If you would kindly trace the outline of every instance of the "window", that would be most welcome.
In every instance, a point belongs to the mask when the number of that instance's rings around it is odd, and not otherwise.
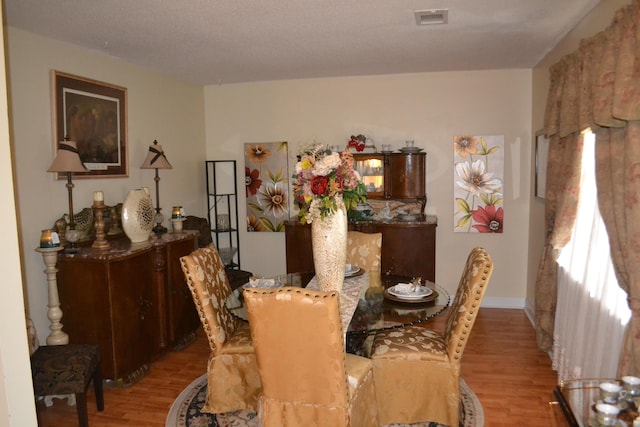
[[[553,366],[558,372],[560,380],[582,377],[616,377],[619,355],[626,325],[631,315],[626,299],[627,295],[618,285],[611,260],[607,233],[598,208],[595,175],[595,135],[589,131],[584,134],[580,198],[577,216],[571,241],[561,250],[558,262],[558,293],[554,337]]]

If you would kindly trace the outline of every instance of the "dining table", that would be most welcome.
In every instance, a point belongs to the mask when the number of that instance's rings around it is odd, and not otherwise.
[[[450,296],[446,289],[433,282],[421,280],[425,297],[407,298],[394,291],[399,284],[408,284],[417,278],[388,274],[371,271],[358,270],[355,274],[346,275],[340,294],[341,313],[343,318],[343,328],[345,332],[345,344],[347,352],[360,355],[367,355],[367,338],[379,331],[401,327],[425,322],[443,313],[450,303]],[[248,322],[248,315],[243,303],[242,292],[246,287],[268,287],[273,288],[288,286],[319,290],[314,272],[298,272],[253,280],[234,290],[226,302],[226,306],[233,315]]]

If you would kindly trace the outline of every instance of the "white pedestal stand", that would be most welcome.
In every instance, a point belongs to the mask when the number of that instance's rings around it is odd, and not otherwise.
[[[56,267],[58,252],[64,249],[63,247],[56,247],[52,248],[36,248],[36,251],[41,253],[46,267],[44,271],[47,277],[48,289],[48,312],[47,316],[50,321],[50,328],[51,332],[46,339],[47,345],[63,345],[69,343],[69,336],[61,330],[63,326],[60,321],[63,314],[60,308],[59,298],[57,284],[57,271]]]
[[[46,339],[47,345],[65,345],[69,343],[69,335],[62,331],[63,324],[60,321],[63,314],[60,305],[57,284],[57,271],[56,267],[58,252],[64,249],[64,247],[43,248],[37,247],[36,251],[42,254],[45,266],[44,274],[46,274],[48,287],[48,311],[47,316],[50,321],[50,327],[51,332]],[[57,395],[44,396],[45,405],[49,407],[53,405],[53,398],[68,399],[68,405],[71,406],[75,405],[75,394]]]

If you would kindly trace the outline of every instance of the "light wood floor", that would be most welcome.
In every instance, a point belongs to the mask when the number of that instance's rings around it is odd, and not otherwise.
[[[537,349],[534,331],[523,310],[490,309],[484,308],[480,311],[462,360],[462,376],[471,389],[476,393],[484,408],[486,427],[551,426],[552,422],[548,403],[552,400],[552,391],[556,383],[556,376],[548,356]],[[106,387],[104,391],[105,412],[97,412],[92,386],[88,394],[89,423],[91,427],[142,426],[164,426],[166,415],[174,400],[182,390],[196,378],[205,373],[209,349],[204,335],[199,329],[197,340],[182,351],[169,353],[151,365],[149,374],[135,385],[127,388],[116,388]],[[38,404],[41,417],[40,427],[64,427],[77,425],[76,409],[66,405],[66,401],[56,401],[52,407],[46,408],[42,402]],[[425,325],[436,329],[442,325],[440,321]]]

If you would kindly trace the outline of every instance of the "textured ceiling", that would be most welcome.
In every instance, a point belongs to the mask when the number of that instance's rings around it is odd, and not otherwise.
[[[6,25],[96,51],[199,85],[303,78],[464,70],[531,68],[572,28],[597,4],[599,0],[99,0],[4,0]],[[416,26],[414,10],[448,9],[448,25]]]

